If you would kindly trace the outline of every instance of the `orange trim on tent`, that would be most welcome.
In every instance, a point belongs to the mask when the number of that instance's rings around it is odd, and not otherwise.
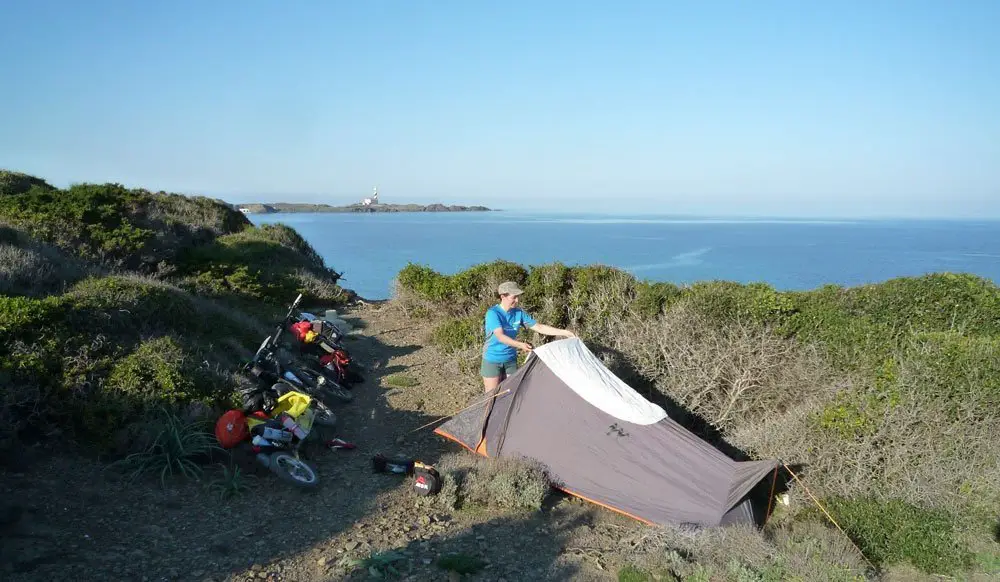
[[[553,487],[571,495],[604,508],[626,516],[651,526],[657,525],[653,522],[631,514],[625,511],[603,503],[594,500],[561,486],[553,485]]]
[[[591,499],[576,492],[561,486],[553,485],[553,488],[557,489],[565,493],[601,507],[629,517],[648,525],[655,526],[655,523],[646,519],[633,515],[625,511]],[[440,429],[435,429],[433,432],[457,443],[469,451],[488,458],[490,456],[486,454],[485,440],[475,449],[470,447],[454,436]]]
[[[471,452],[476,453],[477,451],[470,447],[460,440],[454,436],[438,428],[433,431],[434,433],[444,437],[457,443],[463,447]],[[481,452],[476,454],[482,454]],[[484,453],[483,456],[487,456]]]

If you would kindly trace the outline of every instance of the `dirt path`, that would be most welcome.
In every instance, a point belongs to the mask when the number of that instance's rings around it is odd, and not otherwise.
[[[403,320],[389,308],[365,307],[351,314],[365,329],[350,345],[351,352],[369,368],[367,382],[355,388],[356,401],[339,406],[337,435],[358,445],[354,451],[320,451],[316,457],[322,483],[316,491],[302,493],[283,484],[266,471],[252,479],[252,490],[230,501],[221,501],[206,485],[221,474],[213,467],[200,483],[177,483],[161,489],[157,480],[129,485],[97,463],[41,451],[31,463],[17,462],[0,471],[0,491],[7,506],[0,514],[0,578],[11,581],[62,580],[328,581],[369,579],[369,574],[348,562],[392,549],[403,556],[396,564],[402,580],[454,580],[434,563],[440,556],[458,553],[483,559],[488,565],[468,580],[612,580],[630,548],[640,543],[641,529],[635,522],[575,500],[553,496],[551,507],[532,515],[429,511],[408,488],[408,479],[372,473],[370,461],[375,452],[397,453],[431,462],[458,448],[425,429],[413,433],[413,429],[465,406],[481,389],[453,372],[427,340],[428,329]],[[400,389],[384,385],[385,377],[399,372],[418,380],[418,385]]]

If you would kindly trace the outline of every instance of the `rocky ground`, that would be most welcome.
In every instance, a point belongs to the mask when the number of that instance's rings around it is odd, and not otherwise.
[[[335,435],[357,444],[357,450],[319,450],[314,457],[322,477],[318,490],[306,492],[294,489],[265,471],[247,479],[251,490],[225,501],[208,485],[222,476],[222,468],[210,467],[200,482],[170,482],[163,488],[156,479],[130,484],[104,464],[52,449],[27,451],[19,459],[8,459],[0,473],[0,577],[11,582],[33,580],[91,580],[298,581],[363,580],[395,568],[401,580],[454,580],[460,576],[437,566],[439,558],[455,554],[484,564],[478,572],[461,578],[471,580],[615,580],[618,567],[644,544],[644,525],[574,499],[553,495],[543,511],[534,515],[440,510],[409,491],[410,480],[371,471],[371,456],[378,452],[407,455],[430,463],[459,447],[431,433],[433,427],[415,429],[462,408],[482,390],[456,371],[426,340],[430,329],[402,318],[389,306],[367,306],[350,313],[363,329],[351,343],[351,351],[369,370],[367,382],[355,388],[356,400],[336,408],[340,421]],[[390,387],[384,379],[400,372],[418,381],[416,386]]]

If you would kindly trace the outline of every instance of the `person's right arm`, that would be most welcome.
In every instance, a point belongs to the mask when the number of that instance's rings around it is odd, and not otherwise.
[[[506,336],[503,330],[501,321],[498,315],[492,310],[487,312],[485,321],[487,329],[491,329],[497,340],[504,344],[521,350],[528,351],[532,349],[531,343],[517,341],[516,339]]]
[[[502,327],[498,327],[493,332],[494,334],[500,342],[518,349],[529,351],[534,348],[530,343],[518,341],[505,335]]]

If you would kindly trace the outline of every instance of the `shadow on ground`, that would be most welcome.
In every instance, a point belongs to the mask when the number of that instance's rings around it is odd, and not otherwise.
[[[358,445],[354,450],[315,449],[313,458],[321,475],[318,489],[307,491],[295,489],[252,462],[240,464],[252,475],[242,478],[251,490],[226,501],[209,486],[223,475],[221,468],[208,467],[201,482],[175,480],[162,487],[156,477],[130,485],[103,465],[69,454],[60,455],[53,445],[30,467],[5,468],[0,473],[0,494],[11,502],[0,513],[0,578],[11,581],[44,580],[337,580],[345,575],[332,567],[350,553],[359,556],[395,547],[418,555],[426,542],[436,546],[434,555],[480,551],[485,545],[493,565],[478,576],[484,580],[498,572],[508,580],[541,579],[569,579],[572,569],[552,573],[552,565],[560,553],[560,530],[527,537],[524,532],[545,527],[542,516],[498,519],[452,536],[424,526],[420,510],[414,509],[402,477],[372,474],[371,457],[378,452],[411,456],[434,464],[442,453],[455,450],[429,430],[412,431],[437,418],[390,408],[378,380],[396,370],[389,360],[415,351],[419,346],[391,346],[369,336],[356,336],[348,347],[369,371],[367,381],[355,388],[355,401],[335,407],[339,422],[333,434]],[[446,573],[431,563],[427,579],[447,579]],[[345,535],[355,541],[353,548],[340,546]],[[426,566],[414,556],[411,567]]]

